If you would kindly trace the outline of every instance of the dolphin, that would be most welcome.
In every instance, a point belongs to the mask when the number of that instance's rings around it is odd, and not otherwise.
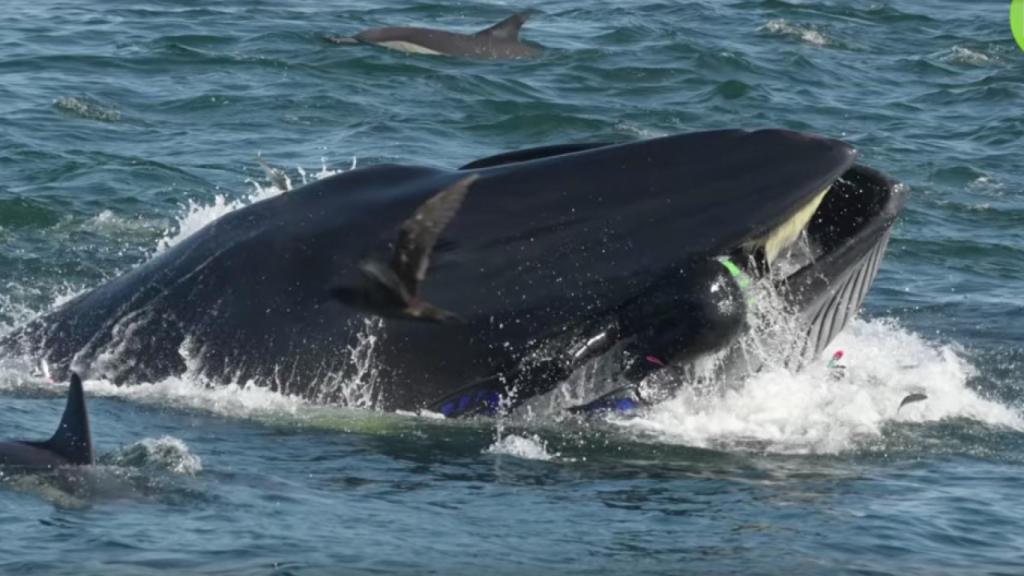
[[[99,376],[126,385],[190,373],[216,382],[249,381],[317,401],[369,406],[384,410],[430,410],[452,417],[487,413],[558,393],[570,374],[584,366],[607,366],[616,376],[578,398],[580,407],[625,404],[653,374],[683,370],[712,355],[740,371],[747,362],[734,352],[750,329],[750,309],[763,285],[783,294],[786,312],[793,316],[800,359],[811,359],[827,347],[861,305],[881,263],[892,227],[908,196],[906,187],[857,161],[856,150],[837,140],[782,130],[716,130],[629,142],[550,145],[481,158],[456,169],[386,164],[357,169],[314,182],[226,214],[144,264],[19,327],[0,341],[0,351],[47,359],[58,375],[85,364]]]
[[[539,47],[521,42],[518,33],[530,14],[520,13],[511,16],[494,25],[473,34],[464,34],[426,28],[412,27],[387,27],[365,30],[351,37],[327,36],[328,41],[337,44],[369,44],[415,54],[441,55],[485,59],[513,59],[534,58],[542,52]]]
[[[0,442],[0,466],[27,469],[53,468],[71,465],[88,465],[93,463],[93,451],[82,383],[78,375],[72,372],[65,411],[54,435],[48,441],[12,441]]]

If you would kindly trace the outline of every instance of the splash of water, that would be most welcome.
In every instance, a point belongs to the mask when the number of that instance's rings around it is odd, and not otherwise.
[[[550,452],[545,441],[536,435],[522,435],[510,434],[496,440],[483,453],[498,455],[506,455],[529,460],[550,461],[557,458],[560,454]]]
[[[981,67],[990,64],[994,58],[984,52],[960,46],[955,46],[941,57],[943,60],[950,63]]]
[[[348,355],[347,370],[334,376],[328,381],[318,387],[318,397],[320,402],[333,402],[347,407],[372,409],[378,406],[381,391],[380,382],[380,366],[375,353],[378,344],[385,334],[383,318],[364,318],[356,334],[356,342],[348,346],[344,352]]]
[[[243,382],[211,382],[202,377],[187,373],[179,377],[170,377],[158,382],[137,384],[130,386],[118,386],[107,380],[86,380],[84,384],[87,394],[94,396],[118,397],[143,404],[170,407],[208,413],[241,419],[294,415],[309,403],[298,397],[278,393],[249,381]]]
[[[821,47],[829,45],[832,42],[823,33],[808,25],[803,25],[793,24],[784,19],[779,18],[770,20],[763,25],[759,30],[760,31],[775,35],[788,37],[797,39],[804,43]]]
[[[247,196],[237,199],[230,199],[224,195],[218,193],[210,204],[189,200],[185,208],[184,215],[178,219],[176,229],[172,225],[158,242],[157,253],[162,252],[178,244],[211,222],[229,213],[258,201],[274,197],[288,191],[287,186],[283,188],[273,181],[263,182],[250,179],[245,181],[253,187]],[[301,167],[297,167],[298,181],[304,184],[355,169],[357,165],[357,159],[354,155],[349,169],[333,169],[327,167],[326,159],[321,159],[321,168],[315,172],[308,172]],[[290,178],[286,181],[291,182]]]
[[[83,97],[66,96],[58,98],[54,102],[54,106],[63,112],[83,118],[88,119],[106,122],[119,122],[122,118],[122,114],[117,109]]]
[[[161,471],[168,471],[179,475],[194,476],[202,470],[201,458],[191,453],[185,442],[177,438],[169,436],[165,436],[157,439],[145,438],[104,456],[100,459],[100,463],[105,465],[143,469],[153,469]]]
[[[798,373],[776,364],[746,379],[737,387],[713,394],[691,388],[633,418],[613,417],[608,421],[647,440],[721,449],[748,449],[781,453],[834,453],[857,449],[879,438],[886,423],[898,421],[929,422],[958,417],[969,418],[991,425],[1024,430],[1024,416],[979,394],[967,384],[976,371],[952,346],[933,345],[889,320],[855,321],[833,343],[845,351],[845,377],[833,379],[823,357]],[[897,412],[900,401],[910,392],[927,393],[928,400],[908,406]]]

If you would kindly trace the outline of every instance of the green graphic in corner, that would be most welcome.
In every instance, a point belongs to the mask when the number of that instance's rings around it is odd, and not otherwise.
[[[1024,0],[1012,0],[1010,10],[1010,23],[1013,36],[1018,46],[1024,51]]]

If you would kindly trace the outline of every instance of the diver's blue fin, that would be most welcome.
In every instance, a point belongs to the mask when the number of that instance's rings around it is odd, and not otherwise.
[[[493,376],[473,383],[446,396],[428,406],[429,410],[443,414],[446,418],[452,418],[479,415],[493,416],[497,414],[501,406],[501,399],[507,393],[505,381],[501,376]]]
[[[633,385],[628,385],[614,390],[586,404],[566,408],[569,413],[585,415],[607,413],[627,413],[642,407],[644,404]]]
[[[57,454],[72,464],[84,465],[93,463],[93,453],[89,423],[82,383],[80,377],[72,371],[66,407],[60,423],[55,433],[49,440],[32,444]]]

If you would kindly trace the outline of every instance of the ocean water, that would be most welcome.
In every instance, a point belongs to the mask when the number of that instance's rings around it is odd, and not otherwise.
[[[0,333],[140,263],[223,213],[281,191],[267,181],[256,156],[284,169],[294,184],[381,161],[450,166],[493,153],[543,144],[648,137],[703,129],[783,127],[838,137],[857,146],[864,162],[907,183],[914,190],[862,313],[821,359],[799,374],[775,367],[716,397],[683,394],[635,417],[576,423],[551,419],[455,422],[311,404],[240,383],[212,383],[186,377],[121,389],[99,379],[85,382],[100,464],[82,469],[0,479],[0,574],[601,574],[1024,574],[1024,378],[1024,179],[1018,166],[1024,138],[1024,55],[1009,36],[1008,1],[552,1],[540,4],[522,36],[548,48],[542,59],[519,62],[465,61],[327,44],[322,37],[372,26],[418,24],[462,30],[482,28],[525,6],[499,2],[210,2],[155,0],[136,2],[13,1],[5,4],[0,31]],[[30,357],[0,359],[0,437],[45,438],[63,409],[65,385],[49,383]],[[846,352],[847,378],[830,381],[825,364],[833,348]],[[930,396],[897,412],[898,401],[912,391]]]

